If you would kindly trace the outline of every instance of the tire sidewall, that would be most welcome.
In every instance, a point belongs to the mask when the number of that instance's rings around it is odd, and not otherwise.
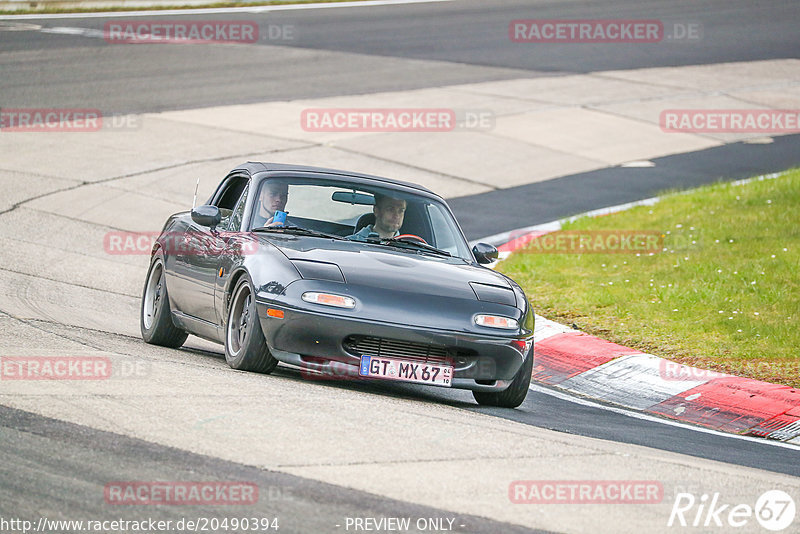
[[[252,285],[248,276],[244,275],[237,282],[231,297],[230,304],[227,313],[227,319],[225,325],[225,333],[224,344],[226,361],[232,367],[236,368],[240,366],[242,361],[251,349],[253,342],[254,334],[260,334],[260,327],[257,332],[253,330],[257,329],[258,319],[255,304],[255,296]],[[245,285],[250,292],[251,297],[250,308],[250,319],[253,323],[249,325],[244,341],[236,354],[232,353],[229,341],[231,318],[234,312],[240,292]]]
[[[506,397],[522,395],[523,396],[522,403],[527,395],[532,377],[534,355],[533,344],[532,344],[528,354],[517,374],[506,392],[500,394],[506,393]]]
[[[495,393],[489,393],[473,392],[473,395],[478,403],[485,406],[493,406],[509,408],[513,409],[522,404],[527,396],[531,380],[534,360],[534,348],[532,344],[526,358],[509,386],[505,390]]]
[[[145,324],[144,315],[147,293],[153,271],[159,263],[162,271],[161,277],[164,277],[164,270],[165,268],[163,258],[158,254],[152,258],[146,277],[141,299],[140,312],[139,316],[140,320],[140,328],[143,339],[148,342],[152,340],[156,333],[156,331],[163,318],[164,313],[168,313],[169,307],[168,293],[166,287],[166,281],[162,279],[162,300],[152,319],[149,330]]]
[[[532,343],[528,354],[526,359],[523,364],[518,374],[515,378],[514,383],[519,384],[521,382],[525,382],[525,389],[528,389],[532,378],[532,374],[534,361],[534,354],[533,345]],[[520,382],[515,381],[520,380]]]

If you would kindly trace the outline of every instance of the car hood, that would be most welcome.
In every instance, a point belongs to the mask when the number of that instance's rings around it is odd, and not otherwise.
[[[487,289],[511,292],[513,303],[513,292],[507,279],[494,271],[468,263],[462,259],[417,252],[413,250],[400,250],[389,246],[348,241],[339,241],[301,236],[269,236],[268,241],[279,249],[295,264],[303,262],[320,262],[338,265],[347,284],[425,294],[478,300],[474,287],[490,286]]]

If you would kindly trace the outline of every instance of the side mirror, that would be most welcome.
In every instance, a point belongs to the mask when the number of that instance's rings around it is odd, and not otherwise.
[[[221,214],[218,207],[210,205],[202,205],[191,210],[191,217],[194,222],[202,226],[213,228],[219,224],[221,220]]]
[[[495,246],[485,243],[478,243],[472,248],[472,252],[476,260],[479,264],[488,264],[497,260],[499,253]]]

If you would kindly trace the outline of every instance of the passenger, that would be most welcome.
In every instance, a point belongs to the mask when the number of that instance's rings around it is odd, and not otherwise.
[[[375,216],[375,223],[366,226],[354,234],[348,237],[348,239],[359,241],[366,241],[369,239],[386,239],[399,236],[399,230],[403,223],[406,206],[406,200],[375,193],[375,203],[373,207],[373,212]]]
[[[284,211],[288,198],[288,184],[280,182],[269,181],[263,186],[258,210],[254,217],[253,221],[252,228],[278,226],[284,226],[284,223],[274,221],[274,215],[276,211]]]

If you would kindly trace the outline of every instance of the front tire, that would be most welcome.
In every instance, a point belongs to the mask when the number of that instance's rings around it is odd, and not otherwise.
[[[230,303],[226,327],[225,346],[225,354],[227,363],[234,369],[269,374],[274,370],[279,362],[270,353],[257,315],[253,290],[248,278],[244,275],[236,285]]]
[[[531,380],[533,365],[533,348],[531,347],[530,351],[524,363],[508,388],[500,392],[483,392],[473,391],[473,395],[475,399],[480,405],[510,408],[516,408],[524,402],[528,392]]]
[[[186,332],[175,326],[172,320],[168,294],[164,274],[164,266],[163,259],[159,256],[155,256],[151,262],[143,292],[140,316],[140,328],[143,339],[148,343],[173,348],[177,348],[183,345],[188,336]]]

